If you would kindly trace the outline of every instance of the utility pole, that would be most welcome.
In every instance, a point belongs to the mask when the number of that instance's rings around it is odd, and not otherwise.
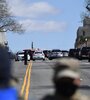
[[[85,38],[86,46],[87,48],[87,44],[88,40],[89,39]]]
[[[31,48],[33,51],[33,41],[31,44]]]

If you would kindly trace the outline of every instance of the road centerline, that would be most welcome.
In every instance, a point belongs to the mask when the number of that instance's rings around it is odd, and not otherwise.
[[[29,67],[28,78],[26,87],[25,96],[25,100],[28,100],[30,89],[30,83],[31,73],[32,65],[32,61]]]
[[[29,71],[29,67],[31,62],[30,62],[27,67],[26,72],[24,78],[23,84],[21,88],[20,95],[22,96],[24,93],[25,88],[27,80],[28,73]]]

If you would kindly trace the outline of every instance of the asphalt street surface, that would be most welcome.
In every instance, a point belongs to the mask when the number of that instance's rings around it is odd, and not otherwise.
[[[24,96],[25,100],[33,100],[37,99],[38,100],[44,96],[45,95],[49,93],[49,94],[54,92],[52,80],[53,70],[52,71],[53,65],[56,61],[55,60],[49,61],[50,60],[42,61],[38,60],[40,61],[34,61],[28,62],[28,65],[24,65],[24,63],[22,62],[14,62],[13,60],[12,65],[13,63],[13,68],[12,72],[19,80],[19,84],[16,85],[16,87],[20,94]],[[87,61],[79,61],[81,62],[80,65],[81,80],[81,84],[80,91],[85,94],[89,96],[90,94],[90,63]]]

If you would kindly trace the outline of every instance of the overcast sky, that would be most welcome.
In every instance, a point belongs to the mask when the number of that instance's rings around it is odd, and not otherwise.
[[[7,39],[9,43],[11,50],[16,51],[20,50],[27,49],[31,48],[31,42],[34,42],[34,46],[35,48],[48,49],[66,49],[73,48],[75,43],[77,27],[82,26],[80,14],[85,10],[84,1],[85,0],[7,0],[12,13],[17,18],[19,22],[23,24],[23,26],[26,30],[24,34],[10,33],[10,31],[7,35]]]

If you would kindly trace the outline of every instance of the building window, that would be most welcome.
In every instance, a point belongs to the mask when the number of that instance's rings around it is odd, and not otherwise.
[[[85,31],[83,31],[83,36],[85,36]]]

